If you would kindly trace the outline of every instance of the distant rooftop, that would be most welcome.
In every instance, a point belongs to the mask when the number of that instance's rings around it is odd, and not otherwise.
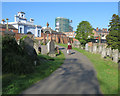
[[[25,14],[25,13],[21,11],[22,12],[18,12],[18,13],[22,13]]]

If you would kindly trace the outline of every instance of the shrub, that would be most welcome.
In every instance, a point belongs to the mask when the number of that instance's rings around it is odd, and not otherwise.
[[[2,69],[3,73],[8,73],[21,74],[25,74],[30,73],[34,71],[34,59],[25,52],[26,51],[22,49],[17,43],[15,39],[16,38],[6,36],[4,38],[3,36],[2,42],[3,46],[2,47],[2,52],[3,52],[2,56],[3,54],[2,59],[2,63],[3,61],[2,65]]]

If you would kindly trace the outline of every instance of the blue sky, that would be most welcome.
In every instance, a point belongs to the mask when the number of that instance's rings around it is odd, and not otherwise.
[[[26,13],[26,17],[29,21],[30,18],[34,18],[35,22],[33,23],[36,25],[46,26],[46,23],[49,22],[49,26],[53,28],[54,30],[55,26],[55,18],[58,17],[64,17],[69,19],[73,21],[71,24],[73,26],[74,32],[76,29],[78,24],[82,21],[89,21],[93,28],[99,27],[100,28],[108,28],[109,21],[110,21],[113,14],[118,14],[118,3],[116,2],[2,2],[2,19],[9,18],[9,22],[13,22],[14,20],[14,15],[18,12],[22,11]]]

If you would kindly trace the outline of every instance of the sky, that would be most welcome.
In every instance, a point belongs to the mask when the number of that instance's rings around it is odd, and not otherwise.
[[[2,19],[4,19],[9,18],[9,22],[14,22],[14,15],[18,12],[22,11],[26,13],[26,17],[29,22],[30,17],[31,18],[34,18],[35,21],[34,22],[35,25],[40,25],[43,27],[45,27],[47,22],[49,23],[49,27],[55,29],[55,18],[58,17],[62,17],[67,18],[73,21],[71,24],[72,28],[73,27],[74,32],[75,30],[76,32],[77,26],[81,21],[88,21],[92,26],[94,28],[98,27],[102,29],[103,28],[108,28],[109,23],[113,14],[118,14],[118,2],[2,2]]]

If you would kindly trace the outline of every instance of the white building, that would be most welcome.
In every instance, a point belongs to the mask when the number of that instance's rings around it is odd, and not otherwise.
[[[34,19],[30,18],[30,21],[27,21],[26,17],[25,19],[25,13],[23,12],[18,12],[18,14],[14,16],[14,22],[10,22],[7,24],[10,24],[14,26],[14,27],[18,29],[18,33],[29,34],[34,34],[35,37],[41,37],[41,28],[43,28],[39,25],[34,25]]]

